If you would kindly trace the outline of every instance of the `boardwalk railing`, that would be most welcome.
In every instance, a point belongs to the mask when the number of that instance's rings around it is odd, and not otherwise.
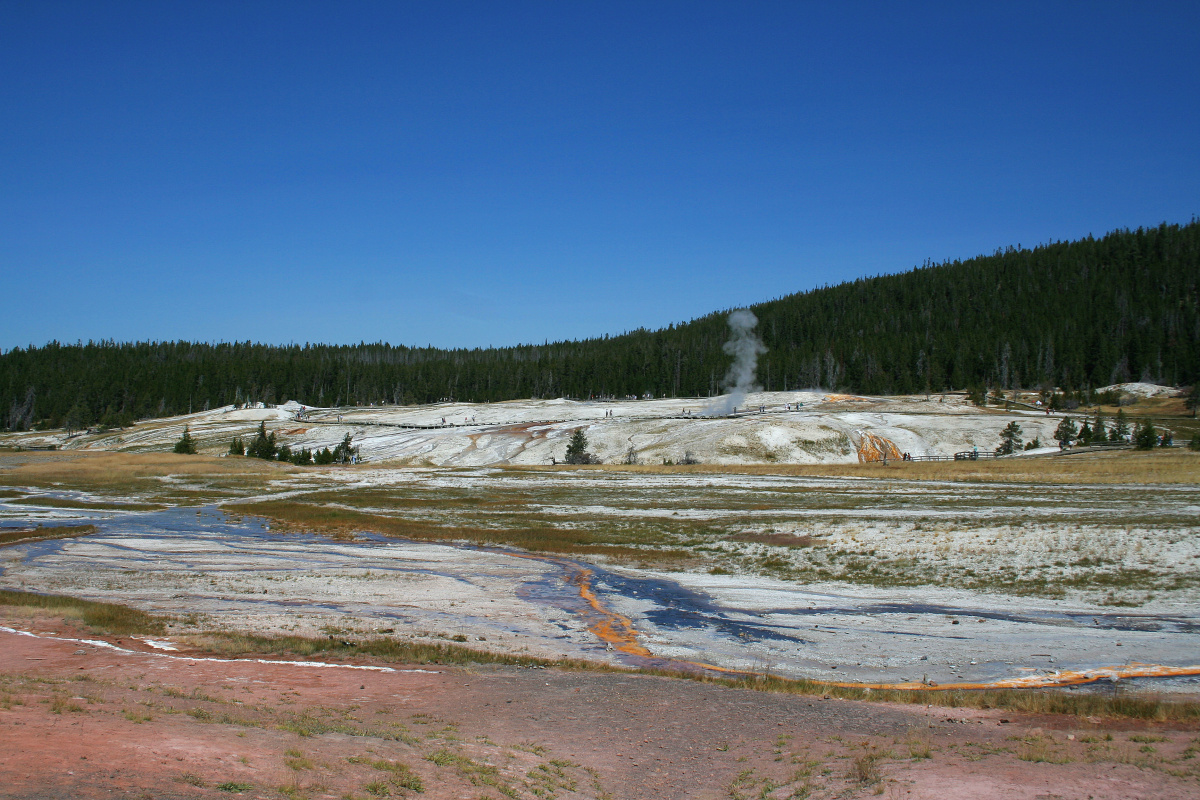
[[[883,458],[875,459],[868,463],[884,463],[908,461],[913,462],[940,462],[963,461],[972,461],[982,459],[997,458],[996,453],[989,451],[978,452],[972,451],[967,451],[948,455],[916,455],[906,458]]]

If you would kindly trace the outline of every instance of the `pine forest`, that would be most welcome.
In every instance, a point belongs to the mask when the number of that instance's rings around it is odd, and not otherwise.
[[[1002,250],[987,256],[921,266],[904,273],[872,277],[798,293],[752,306],[767,353],[759,361],[758,380],[768,391],[819,387],[871,394],[903,394],[954,389],[1059,387],[1072,392],[1135,379],[1182,386],[1200,378],[1200,220],[1115,232],[1101,237]],[[721,349],[728,336],[727,310],[659,330],[640,330],[594,339],[487,349],[446,349],[363,343],[355,345],[161,342],[120,343],[108,341],[15,348],[0,355],[0,421],[9,429],[127,425],[133,419],[180,414],[234,403],[295,401],[320,406],[429,403],[448,399],[477,402],[540,397],[710,396],[718,393],[730,359]]]

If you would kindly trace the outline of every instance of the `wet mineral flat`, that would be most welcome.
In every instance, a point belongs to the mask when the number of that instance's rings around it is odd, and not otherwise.
[[[989,684],[1008,681],[1053,681],[1065,671],[1086,673],[1137,664],[1200,669],[1200,617],[1194,607],[1119,610],[1066,600],[1004,596],[933,586],[884,588],[843,584],[801,585],[759,576],[650,571],[491,547],[411,541],[365,534],[342,538],[272,531],[261,518],[232,518],[213,507],[73,517],[96,525],[94,535],[13,546],[2,551],[4,586],[118,602],[179,617],[173,632],[217,629],[355,637],[381,635],[433,641],[455,640],[503,652],[644,664],[668,661],[849,683]],[[1186,674],[1169,679],[1172,690],[1200,690],[1196,677]],[[614,625],[629,634],[624,641],[610,635]],[[4,526],[28,524],[9,516]]]

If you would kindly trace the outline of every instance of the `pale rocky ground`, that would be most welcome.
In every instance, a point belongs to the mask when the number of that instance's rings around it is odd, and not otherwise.
[[[749,395],[735,417],[703,417],[711,398],[614,401],[526,400],[487,404],[451,403],[430,405],[320,409],[289,403],[277,407],[235,410],[228,407],[173,418],[141,422],[129,429],[70,436],[61,431],[0,434],[0,444],[137,452],[169,450],[188,425],[203,452],[223,454],[234,436],[251,437],[261,421],[292,449],[333,447],[349,433],[365,461],[434,466],[466,466],[544,464],[564,457],[567,441],[575,429],[584,428],[592,451],[603,463],[621,463],[631,448],[642,463],[678,462],[687,453],[707,464],[797,463],[851,463],[908,453],[914,456],[948,456],[965,451],[991,452],[999,442],[999,431],[1014,419],[1021,425],[1026,442],[1037,437],[1048,446],[1062,415],[1023,410],[978,409],[960,393],[899,397],[864,397],[818,392],[763,392]],[[296,418],[303,407],[308,419]]]

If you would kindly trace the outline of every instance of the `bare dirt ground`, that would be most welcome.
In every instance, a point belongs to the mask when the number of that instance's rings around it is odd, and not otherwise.
[[[38,634],[0,633],[0,798],[495,798],[851,798],[1194,798],[1200,795],[1200,733],[1193,726],[1019,715],[1012,712],[934,709],[767,693],[644,675],[498,667],[360,669],[211,659],[197,652],[160,653],[139,639],[107,637],[109,642],[137,652],[114,650],[59,616],[2,611],[0,626]]]

